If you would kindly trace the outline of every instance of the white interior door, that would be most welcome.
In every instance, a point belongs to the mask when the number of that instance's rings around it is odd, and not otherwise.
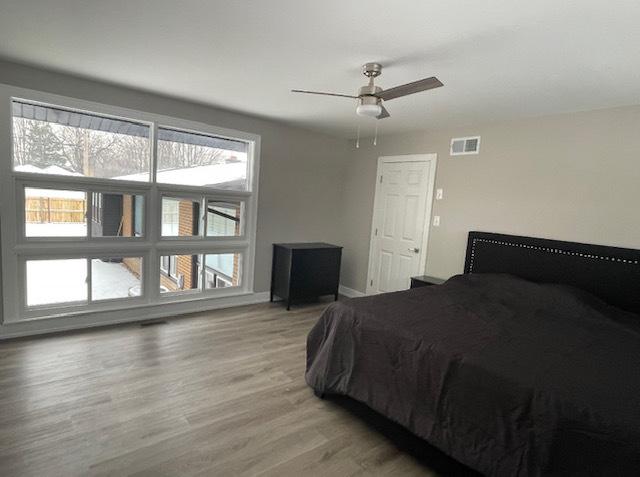
[[[378,173],[372,229],[369,274],[367,285],[367,293],[381,293],[409,289],[410,276],[423,275],[426,263],[426,251],[432,201],[432,192],[435,176],[436,154],[384,157],[379,159]]]

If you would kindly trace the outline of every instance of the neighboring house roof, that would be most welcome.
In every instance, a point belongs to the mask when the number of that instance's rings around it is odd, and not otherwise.
[[[247,167],[246,156],[240,153],[242,159],[214,164],[161,170],[157,174],[157,181],[161,183],[200,186],[209,186],[221,189],[237,190],[246,188]],[[74,176],[82,176],[82,174],[70,171],[58,166],[50,166],[43,168],[31,165],[20,165],[15,167],[15,171],[35,173]],[[146,182],[150,179],[147,172],[113,177],[115,179]]]
[[[25,197],[55,198],[72,199],[82,200],[86,199],[85,193],[81,191],[51,189],[29,188],[25,188]]]
[[[150,133],[150,124],[120,118],[108,117],[86,112],[74,111],[58,107],[41,105],[19,100],[12,100],[12,113],[14,117],[48,122],[68,126],[105,132],[148,138]],[[248,149],[248,142],[230,139],[199,133],[181,131],[161,126],[158,130],[158,140],[163,141],[179,142],[183,143],[246,153]]]
[[[150,126],[147,124],[139,123],[134,121],[116,118],[111,118],[84,112],[79,112],[51,106],[40,105],[18,100],[12,101],[12,116],[26,119],[42,121],[86,129],[144,137],[149,137]]]
[[[230,162],[190,167],[161,170],[157,172],[157,182],[162,183],[201,186],[212,186],[223,189],[241,189],[245,188],[247,172],[247,164],[246,159]],[[116,177],[117,179],[139,181],[144,181],[148,180],[148,173],[140,173]]]
[[[26,164],[28,165],[19,165],[14,167],[15,171],[22,172],[28,172],[46,174],[60,175],[75,176],[82,176],[82,174],[75,172],[73,172],[56,165],[49,166],[42,168],[32,165]]]

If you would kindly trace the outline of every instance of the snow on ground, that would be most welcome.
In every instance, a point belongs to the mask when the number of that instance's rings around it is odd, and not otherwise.
[[[26,262],[27,280],[27,306],[39,305],[87,300],[86,272],[87,274],[86,259],[68,259],[66,260],[30,260]]]
[[[82,191],[59,189],[47,189],[39,188],[25,187],[25,197],[48,198],[60,198],[65,199],[86,200],[86,193]]]
[[[87,234],[87,228],[86,223],[27,223],[25,229],[27,237],[85,237]]]
[[[99,259],[92,259],[92,296],[93,300],[115,298],[120,298],[129,296],[129,292],[133,287],[137,287],[137,294],[139,294],[141,282],[134,274],[129,271],[123,263],[116,263],[104,262]]]
[[[27,302],[28,306],[83,301],[87,300],[87,270],[86,259],[40,260],[33,260],[27,261]],[[140,280],[127,269],[123,263],[112,263],[94,259],[92,263],[92,294],[94,300],[128,297],[130,288],[140,285]]]

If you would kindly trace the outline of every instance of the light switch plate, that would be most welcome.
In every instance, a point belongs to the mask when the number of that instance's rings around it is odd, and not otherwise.
[[[443,198],[443,190],[444,189],[440,188],[436,190],[436,200],[442,200]]]
[[[440,226],[440,216],[436,215],[433,219],[433,226],[436,227]]]

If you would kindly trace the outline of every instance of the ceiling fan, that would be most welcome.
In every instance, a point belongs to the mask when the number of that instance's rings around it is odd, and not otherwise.
[[[374,79],[382,73],[382,65],[378,63],[366,63],[363,67],[363,74],[369,78],[369,83],[360,88],[357,95],[301,90],[295,89],[291,92],[351,98],[359,100],[356,109],[357,115],[373,117],[377,119],[383,119],[391,116],[382,103],[389,100],[440,87],[444,85],[434,76],[384,90],[378,86],[374,85]]]

